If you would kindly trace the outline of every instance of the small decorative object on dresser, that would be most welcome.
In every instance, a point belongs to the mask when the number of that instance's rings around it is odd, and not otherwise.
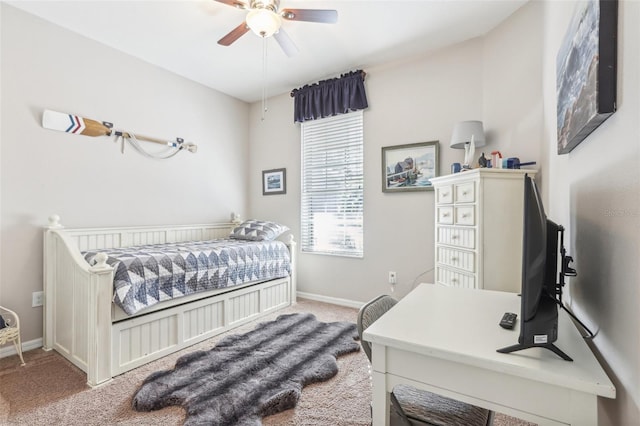
[[[267,195],[286,194],[286,170],[287,169],[283,168],[278,169],[266,170],[262,172],[263,190],[263,195]]]
[[[488,166],[487,162],[487,158],[485,157],[484,152],[483,152],[479,158],[478,163],[479,167],[483,168]]]
[[[535,176],[536,170],[516,170],[481,168],[432,179],[436,193],[435,250],[435,262],[436,266],[435,279],[438,284],[451,286],[519,292],[521,283],[523,205],[524,174]]]

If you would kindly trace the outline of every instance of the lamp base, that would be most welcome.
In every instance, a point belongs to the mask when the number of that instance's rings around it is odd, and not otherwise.
[[[463,165],[463,170],[468,169],[466,170],[471,169],[470,165],[474,162],[475,148],[474,137],[473,134],[471,137],[471,141],[466,143],[465,142],[464,150],[465,148],[465,153]]]

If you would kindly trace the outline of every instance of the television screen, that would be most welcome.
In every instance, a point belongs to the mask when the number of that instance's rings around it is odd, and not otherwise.
[[[547,221],[538,191],[533,180],[525,175],[524,202],[523,245],[522,276],[522,321],[529,321],[535,316],[539,302],[545,289],[547,242]]]
[[[524,183],[523,250],[520,331],[518,344],[497,350],[502,353],[508,353],[534,347],[541,347],[551,350],[559,356],[568,361],[572,360],[552,343],[557,340],[558,316],[558,307],[556,299],[556,278],[558,255],[558,234],[560,227],[546,217],[540,195],[533,179],[525,174]]]

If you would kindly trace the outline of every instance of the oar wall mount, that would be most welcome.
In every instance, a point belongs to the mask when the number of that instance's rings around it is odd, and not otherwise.
[[[130,132],[117,130],[113,130],[113,123],[104,121],[102,122],[74,115],[49,110],[45,110],[43,114],[42,125],[44,128],[61,131],[68,133],[78,134],[95,137],[96,136],[115,136],[117,141],[122,137],[122,146],[121,150],[124,154],[124,141],[126,140],[136,151],[150,158],[163,159],[171,158],[183,149],[193,153],[197,152],[197,145],[190,142],[184,142],[184,138],[177,138],[173,141],[169,141],[157,138],[134,134]],[[146,151],[137,141],[144,141],[164,145],[167,149],[159,153]]]

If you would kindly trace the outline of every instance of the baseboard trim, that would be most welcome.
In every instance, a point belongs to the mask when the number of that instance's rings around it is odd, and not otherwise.
[[[26,342],[22,342],[22,352],[24,352],[35,349],[41,348],[43,345],[43,338],[39,338]],[[0,348],[0,358],[8,357],[13,355],[17,355],[14,344],[7,344],[9,345],[3,348]]]
[[[341,306],[349,307],[358,309],[365,303],[351,300],[345,299],[326,296],[310,293],[298,291],[297,294],[298,297],[311,300],[333,304]]]

